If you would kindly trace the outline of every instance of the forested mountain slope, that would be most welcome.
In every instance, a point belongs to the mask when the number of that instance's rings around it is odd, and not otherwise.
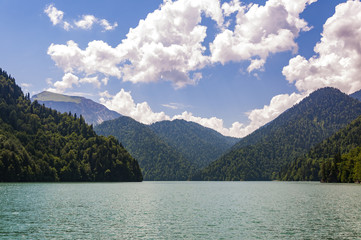
[[[361,115],[361,102],[356,100],[334,88],[324,88],[316,91],[299,103],[279,116],[275,120],[246,137],[236,144],[229,153],[226,154],[195,175],[192,179],[197,180],[269,180],[275,178],[282,167],[302,154],[307,153],[311,148],[343,127]]]
[[[50,109],[36,102],[30,102],[29,95],[25,96],[18,85],[16,85],[15,80],[0,68],[0,181],[142,181],[142,175],[138,164],[113,136],[109,138],[96,135],[91,126],[87,125],[82,117],[75,117],[69,114],[61,114],[55,110]]]
[[[45,106],[56,110],[62,113],[68,113],[77,114],[77,116],[82,115],[85,120],[88,124],[98,125],[104,121],[114,119],[122,116],[118,113],[110,110],[101,104],[95,102],[89,99],[82,97],[75,96],[71,96],[44,91],[32,97],[32,101],[37,100],[41,104],[45,104]]]
[[[202,126],[196,123],[183,120],[174,120],[172,121],[163,121],[152,124],[150,128],[161,137],[164,141],[177,150],[190,161],[199,168],[205,167],[211,162],[217,159],[234,145],[240,139],[224,136],[216,131]]]
[[[308,154],[299,158],[286,166],[281,172],[279,177],[281,180],[314,181],[314,180],[326,182],[361,182],[361,116],[348,125],[310,150]]]
[[[191,174],[195,172],[195,166],[191,163],[179,152],[164,141],[152,130],[147,126],[136,121],[129,117],[122,116],[116,119],[104,122],[102,124],[95,126],[95,130],[98,134],[107,136],[112,135],[116,137],[132,155],[138,160],[144,176],[144,180],[187,180]]]
[[[361,90],[357,91],[352,94],[350,94],[350,96],[360,101],[361,101]]]

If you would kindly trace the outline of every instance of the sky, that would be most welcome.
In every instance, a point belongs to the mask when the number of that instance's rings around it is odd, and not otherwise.
[[[68,0],[48,1],[0,0],[0,28],[2,32],[0,39],[0,67],[13,76],[24,91],[34,95],[45,90],[71,95],[84,96],[124,115],[146,124],[164,120],[182,119],[196,122],[228,136],[243,137],[269,122],[319,88],[330,86],[349,94],[361,89],[361,1],[342,0],[255,0],[251,1],[233,0],[163,0],[109,0],[105,1],[85,0],[72,1]]]

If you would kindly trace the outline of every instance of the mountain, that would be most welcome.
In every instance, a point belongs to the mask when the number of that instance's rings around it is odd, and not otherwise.
[[[226,137],[214,130],[202,126],[196,123],[183,120],[175,120],[171,121],[163,121],[151,124],[150,128],[167,143],[182,154],[187,159],[199,168],[202,168],[206,166],[211,162],[217,159],[235,144],[239,139],[230,137]]]
[[[361,90],[360,90],[356,92],[355,91],[352,95],[351,93],[350,96],[360,101],[361,101]]]
[[[323,88],[314,92],[298,104],[292,107],[270,123],[246,137],[242,139],[226,154],[195,175],[192,179],[197,180],[269,180],[276,177],[282,166],[290,162],[300,155],[307,153],[311,148],[343,127],[361,115],[361,102],[356,100],[334,88]]]
[[[316,180],[324,182],[361,182],[361,116],[354,121],[313,148],[310,151],[307,155],[301,156],[286,166],[281,172],[279,177],[281,180],[298,181],[303,181]]]
[[[97,136],[91,126],[87,125],[82,117],[76,117],[68,113],[61,114],[36,102],[31,102],[29,94],[25,96],[13,78],[0,68],[0,182],[17,181],[25,182],[30,181],[142,181],[142,175],[138,163],[119,143],[114,137]]]
[[[95,125],[102,123],[104,121],[114,119],[122,116],[118,113],[110,110],[101,104],[95,102],[89,99],[83,97],[71,96],[44,91],[32,97],[32,101],[37,100],[40,104],[44,104],[45,106],[56,110],[60,112],[65,113],[71,112],[73,114],[82,115],[87,123]]]
[[[129,117],[122,116],[116,119],[103,122],[102,124],[95,126],[95,130],[98,134],[106,136],[112,135],[116,137],[130,153],[133,156],[137,159],[143,172],[144,180],[187,180],[191,174],[195,171],[195,166],[191,163],[179,152],[164,141],[152,130],[147,126],[136,121]]]

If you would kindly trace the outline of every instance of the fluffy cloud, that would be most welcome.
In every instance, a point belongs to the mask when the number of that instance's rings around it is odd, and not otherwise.
[[[247,70],[249,73],[256,69],[261,69],[265,63],[265,60],[263,59],[253,59],[252,61],[251,59],[251,63],[248,67]]]
[[[118,25],[118,23],[117,22],[113,23],[113,25],[109,23],[106,19],[100,19],[102,20],[98,20],[98,22],[104,29],[106,31],[114,30]]]
[[[100,88],[101,84],[101,82],[99,81],[97,76],[93,77],[89,77],[83,78],[79,80],[79,83],[89,83],[94,85],[95,87]]]
[[[239,0],[231,0],[233,1],[223,3],[222,6],[222,10],[225,16],[229,16],[234,13],[240,11],[244,8],[241,4]]]
[[[301,31],[307,31],[311,28],[299,15],[303,12],[306,6],[318,0],[301,0],[297,1],[279,0],[268,0],[264,6],[254,4],[243,6],[239,0],[233,0],[220,5],[220,0],[182,0],[174,1],[166,0],[158,9],[148,15],[144,20],[140,20],[138,26],[130,29],[128,33],[118,46],[113,47],[102,41],[95,41],[89,42],[87,47],[82,49],[73,41],[69,41],[65,44],[51,44],[48,50],[48,54],[59,67],[67,74],[82,76],[78,83],[92,83],[96,86],[100,86],[99,78],[105,85],[110,77],[114,77],[135,83],[165,81],[169,81],[177,88],[196,84],[202,77],[201,69],[216,62],[224,64],[230,61],[250,61],[248,72],[262,68],[270,54],[279,52],[292,50],[296,52],[298,47],[295,41]],[[123,90],[113,96],[106,92],[102,94],[101,102],[109,108],[146,124],[162,120],[181,119],[195,122],[229,136],[243,137],[275,118],[281,113],[302,99],[306,94],[277,95],[271,100],[270,104],[262,109],[256,109],[248,113],[249,122],[248,126],[235,121],[230,128],[224,127],[223,120],[216,117],[205,118],[195,116],[187,111],[173,117],[167,116],[164,112],[154,113],[147,102],[135,103],[130,93]],[[201,24],[204,16],[213,19],[220,32],[209,46],[210,56],[205,54],[207,49],[204,44],[207,28]],[[100,20],[91,15],[85,15],[71,26],[86,29],[90,29],[96,23],[109,30],[115,26],[110,24],[105,19]],[[63,80],[53,85],[60,91],[77,84],[70,84]],[[225,19],[233,18],[236,13],[236,24],[234,30],[227,29],[229,22],[224,23]],[[172,104],[165,107],[174,107]]]
[[[48,79],[47,82],[51,87],[46,90],[59,93],[63,93],[68,89],[72,89],[74,85],[78,86],[82,83],[86,83],[93,84],[95,87],[100,88],[101,84],[101,82],[99,81],[97,76],[93,77],[89,77],[78,79],[80,78],[71,73],[67,73],[63,76],[61,81],[57,81],[54,83],[52,83],[51,79]]]
[[[71,73],[66,73],[63,77],[61,81],[57,81],[52,85],[56,88],[49,88],[48,90],[53,92],[62,93],[67,89],[69,89],[73,88],[73,85],[79,85],[79,78]],[[49,83],[51,83],[50,81]]]
[[[56,25],[62,22],[63,20],[64,12],[55,8],[53,4],[47,6],[44,11],[48,16],[53,24],[54,25]]]
[[[304,10],[307,5],[318,0],[301,0],[297,1],[279,0],[268,0],[264,6],[256,4],[252,4],[246,7],[240,5],[239,1],[232,1],[232,4],[223,4],[223,9],[226,15],[238,11],[236,18],[236,25],[234,31],[226,29],[221,33],[217,35],[210,47],[212,54],[212,61],[224,64],[230,61],[237,61],[252,60],[251,64],[248,68],[248,72],[261,68],[264,64],[269,54],[291,50],[297,51],[297,45],[295,41],[300,31],[307,31],[310,29],[305,21],[299,18],[299,14]]]
[[[224,122],[221,118],[213,117],[207,118],[195,116],[191,112],[185,111],[181,114],[171,117],[162,112],[153,112],[151,108],[147,102],[135,103],[131,95],[131,92],[127,92],[123,89],[115,95],[111,95],[106,91],[101,94],[100,102],[107,107],[125,116],[129,116],[138,121],[145,124],[151,124],[159,121],[181,119],[194,122],[217,131],[226,136],[243,137],[251,133],[255,130],[276,118],[283,112],[302,100],[308,94],[298,94],[294,93],[290,95],[286,94],[278,95],[272,98],[269,105],[265,105],[262,109],[255,109],[248,113],[248,117],[250,122],[247,126],[239,122],[234,122],[231,127],[228,128],[224,126]],[[172,107],[180,104],[171,104]]]
[[[217,131],[222,134],[226,136],[241,137],[242,137],[241,132],[241,130],[243,126],[243,124],[236,122],[233,123],[231,128],[228,128],[224,127],[224,123],[223,120],[216,117],[206,118],[199,117],[193,116],[193,114],[189,112],[186,111],[182,113],[183,114],[173,116],[172,120],[177,119],[182,119],[187,121],[191,121],[199,124],[205,127],[207,127]]]
[[[60,24],[62,24],[64,29],[68,31],[71,27],[71,26],[67,21],[63,21],[64,13],[63,11],[59,10],[52,4],[50,5],[49,5],[44,9],[44,13],[46,13],[50,19],[50,20],[54,26]]]
[[[121,62],[125,54],[117,49],[110,46],[106,43],[102,41],[94,41],[90,42],[85,50],[81,50],[78,46],[74,41],[68,41],[66,45],[59,45],[51,44],[47,52],[51,57],[54,61],[58,67],[62,68],[64,72],[72,72],[76,71],[86,73],[84,74],[89,75],[97,73],[101,73],[108,76],[112,76],[121,77],[121,70],[117,67],[117,63]]]
[[[78,27],[82,29],[84,29],[88,30],[92,28],[93,24],[97,22],[97,18],[96,18],[92,15],[84,15],[81,20],[74,22],[74,24]]]
[[[247,70],[250,72],[263,67],[269,54],[290,50],[297,51],[297,45],[294,41],[300,31],[306,31],[310,29],[305,21],[299,18],[299,14],[310,4],[317,0],[300,0],[296,2],[292,2],[285,0],[268,0],[264,6],[253,4],[246,6],[242,6],[240,0],[233,0],[220,5],[220,0],[182,0],[174,1],[167,0],[158,9],[148,15],[144,20],[140,20],[138,26],[130,29],[125,39],[115,48],[102,41],[91,41],[86,49],[81,49],[71,40],[65,45],[57,45],[53,44],[48,48],[48,53],[58,66],[66,72],[75,72],[86,75],[93,74],[97,72],[135,83],[146,82],[169,81],[177,88],[196,84],[202,77],[200,70],[210,64],[219,62],[224,64],[230,61],[252,61]],[[204,16],[211,18],[221,31],[210,45],[211,57],[205,54],[207,47],[203,45],[206,37],[207,27],[201,24]],[[86,15],[74,24],[80,28],[89,29],[97,22],[109,29],[113,27],[105,20],[100,21],[92,15]],[[227,23],[224,23],[224,18],[229,17],[233,13],[237,13],[235,31],[227,30]]]
[[[308,93],[299,94],[295,93],[290,94],[292,95],[287,94],[283,94],[277,95],[271,99],[270,104],[265,106],[261,109],[255,109],[251,111],[247,114],[250,121],[248,125],[240,129],[240,136],[245,136],[251,133],[260,127],[264,125],[278,117],[283,112],[299,102],[306,97]]]
[[[272,98],[269,105],[265,105],[262,109],[255,109],[247,113],[249,121],[249,124],[246,125],[239,122],[234,122],[230,128],[225,128],[223,120],[215,117],[208,118],[204,118],[193,116],[193,114],[186,111],[179,115],[174,116],[172,119],[183,119],[189,121],[195,122],[201,125],[215,130],[221,133],[226,136],[239,137],[239,138],[244,137],[251,133],[260,127],[273,120],[286,110],[299,102],[309,94],[300,94],[292,93],[291,95],[285,94],[281,94],[276,96]]]
[[[239,130],[242,124],[238,122],[233,123],[232,127],[228,129],[224,127],[223,120],[215,117],[207,118],[196,117],[191,113],[186,111],[179,115],[171,117],[167,115],[163,112],[153,112],[151,108],[147,102],[135,103],[131,95],[131,92],[127,92],[123,89],[115,95],[111,95],[106,91],[101,94],[100,102],[107,107],[112,110],[116,111],[121,114],[127,116],[131,117],[136,120],[140,122],[145,124],[149,124],[160,121],[166,120],[183,119],[187,121],[195,122],[201,125],[215,130],[225,135],[231,136],[235,136],[240,137]]]
[[[200,25],[203,15],[211,17],[220,27],[223,23],[223,17],[221,8],[218,0],[202,0],[196,1],[186,0],[175,1],[165,1],[159,9],[149,14],[145,19],[140,21],[137,27],[130,30],[126,37],[115,49],[101,41],[94,41],[89,43],[87,48],[82,50],[71,40],[65,45],[50,45],[48,52],[57,65],[67,72],[77,71],[87,75],[97,72],[102,73],[108,76],[122,77],[124,81],[130,81],[134,83],[145,82],[155,82],[161,80],[170,81],[177,89],[188,84],[194,85],[203,77],[199,71],[209,63],[209,58],[203,54],[206,49],[202,44],[206,36],[207,27]],[[88,28],[97,20],[90,16],[84,16],[82,20],[76,23],[78,27]],[[108,22],[102,21],[103,27],[111,27]]]
[[[290,60],[288,66],[284,67],[283,72],[289,82],[294,83],[298,90],[303,91],[315,90],[326,86],[330,86],[338,88],[346,93],[351,93],[360,89],[361,85],[360,77],[361,73],[361,5],[360,1],[348,1],[337,6],[335,14],[325,22],[321,40],[314,48],[316,55],[307,60],[303,57],[298,55]]]
[[[103,27],[103,31],[107,31],[115,29],[118,25],[116,22],[112,25],[105,19],[99,19],[92,15],[84,15],[83,14],[82,19],[79,20],[74,22],[75,26],[82,29],[88,30],[92,29],[92,28],[94,24],[98,24]]]
[[[63,20],[64,15],[63,11],[57,9],[54,5],[55,4],[50,4],[52,5],[48,5],[44,10],[44,13],[46,13],[50,19],[54,26],[55,25],[61,24],[65,30],[69,30],[73,28],[78,28],[88,30],[92,29],[93,25],[95,24],[99,24],[103,29],[103,31],[107,31],[115,29],[118,25],[116,22],[112,25],[105,19],[99,19],[92,15],[83,15],[81,19],[77,21],[72,21],[75,23],[73,24]]]
[[[150,124],[154,122],[165,120],[171,120],[164,112],[157,113],[153,112],[147,102],[135,103],[132,97],[130,92],[127,92],[123,89],[115,95],[113,96],[106,91],[101,94],[100,102],[108,108],[117,112],[125,116],[129,116],[138,121],[145,124]]]

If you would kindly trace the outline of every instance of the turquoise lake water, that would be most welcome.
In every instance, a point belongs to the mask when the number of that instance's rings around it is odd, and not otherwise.
[[[330,184],[295,182],[144,182],[142,183],[0,183],[0,239],[361,239],[361,184]]]

